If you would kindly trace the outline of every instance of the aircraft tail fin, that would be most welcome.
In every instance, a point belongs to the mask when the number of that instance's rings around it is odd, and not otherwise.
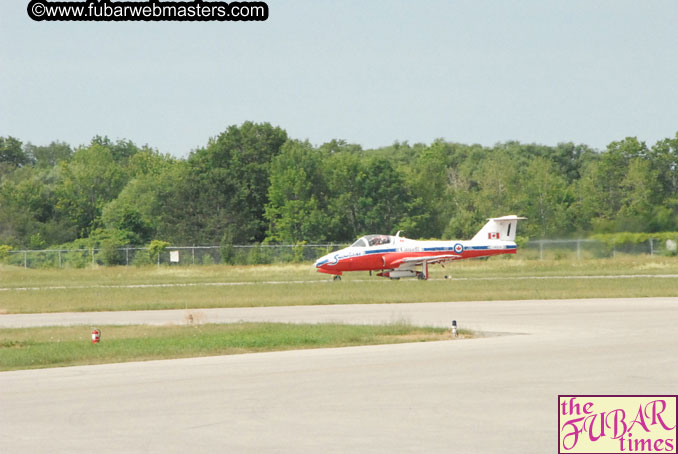
[[[518,221],[519,220],[527,219],[524,217],[519,217],[515,215],[510,215],[497,218],[489,218],[487,223],[485,225],[472,239],[472,241],[485,241],[490,240],[511,241],[515,241]]]

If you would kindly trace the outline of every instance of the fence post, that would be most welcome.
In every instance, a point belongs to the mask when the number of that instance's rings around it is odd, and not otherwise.
[[[193,247],[191,248],[192,252],[192,264],[195,265],[195,247]]]
[[[129,248],[127,247],[125,248],[126,254],[126,266],[129,266]]]
[[[93,268],[95,264],[94,255],[94,249],[92,246],[91,251],[92,266]]]
[[[650,248],[650,255],[653,256],[653,239],[649,239],[648,242],[649,240]]]
[[[24,267],[27,268],[27,251],[24,250]]]
[[[539,241],[540,251],[540,260],[543,260],[543,240],[541,240]]]
[[[577,240],[577,256],[578,260],[581,260],[581,246],[580,248],[581,241],[579,240]]]
[[[59,250],[58,253],[59,264],[59,268],[62,268],[62,259],[61,250]]]

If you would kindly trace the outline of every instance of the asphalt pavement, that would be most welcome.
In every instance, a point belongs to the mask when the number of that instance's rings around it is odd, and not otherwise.
[[[485,334],[477,339],[406,344],[295,351],[9,372],[0,373],[0,452],[290,452],[460,452],[542,453],[557,451],[557,394],[678,394],[678,298],[617,299],[471,302],[191,310],[201,322],[265,321],[377,323],[407,321],[414,324],[448,326],[452,321]],[[0,315],[0,327],[69,324],[186,323],[186,310],[71,314]]]

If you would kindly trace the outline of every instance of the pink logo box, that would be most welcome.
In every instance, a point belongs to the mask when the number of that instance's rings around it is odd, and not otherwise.
[[[576,454],[677,453],[678,431],[676,425],[678,418],[678,396],[674,395],[558,395],[558,454]]]

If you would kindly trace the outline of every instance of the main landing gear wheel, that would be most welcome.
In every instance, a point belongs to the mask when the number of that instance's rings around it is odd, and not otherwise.
[[[336,275],[333,277],[333,281],[341,281],[341,277],[340,275]]]
[[[427,280],[427,279],[424,273],[419,273],[417,276],[418,279],[421,280]]]

